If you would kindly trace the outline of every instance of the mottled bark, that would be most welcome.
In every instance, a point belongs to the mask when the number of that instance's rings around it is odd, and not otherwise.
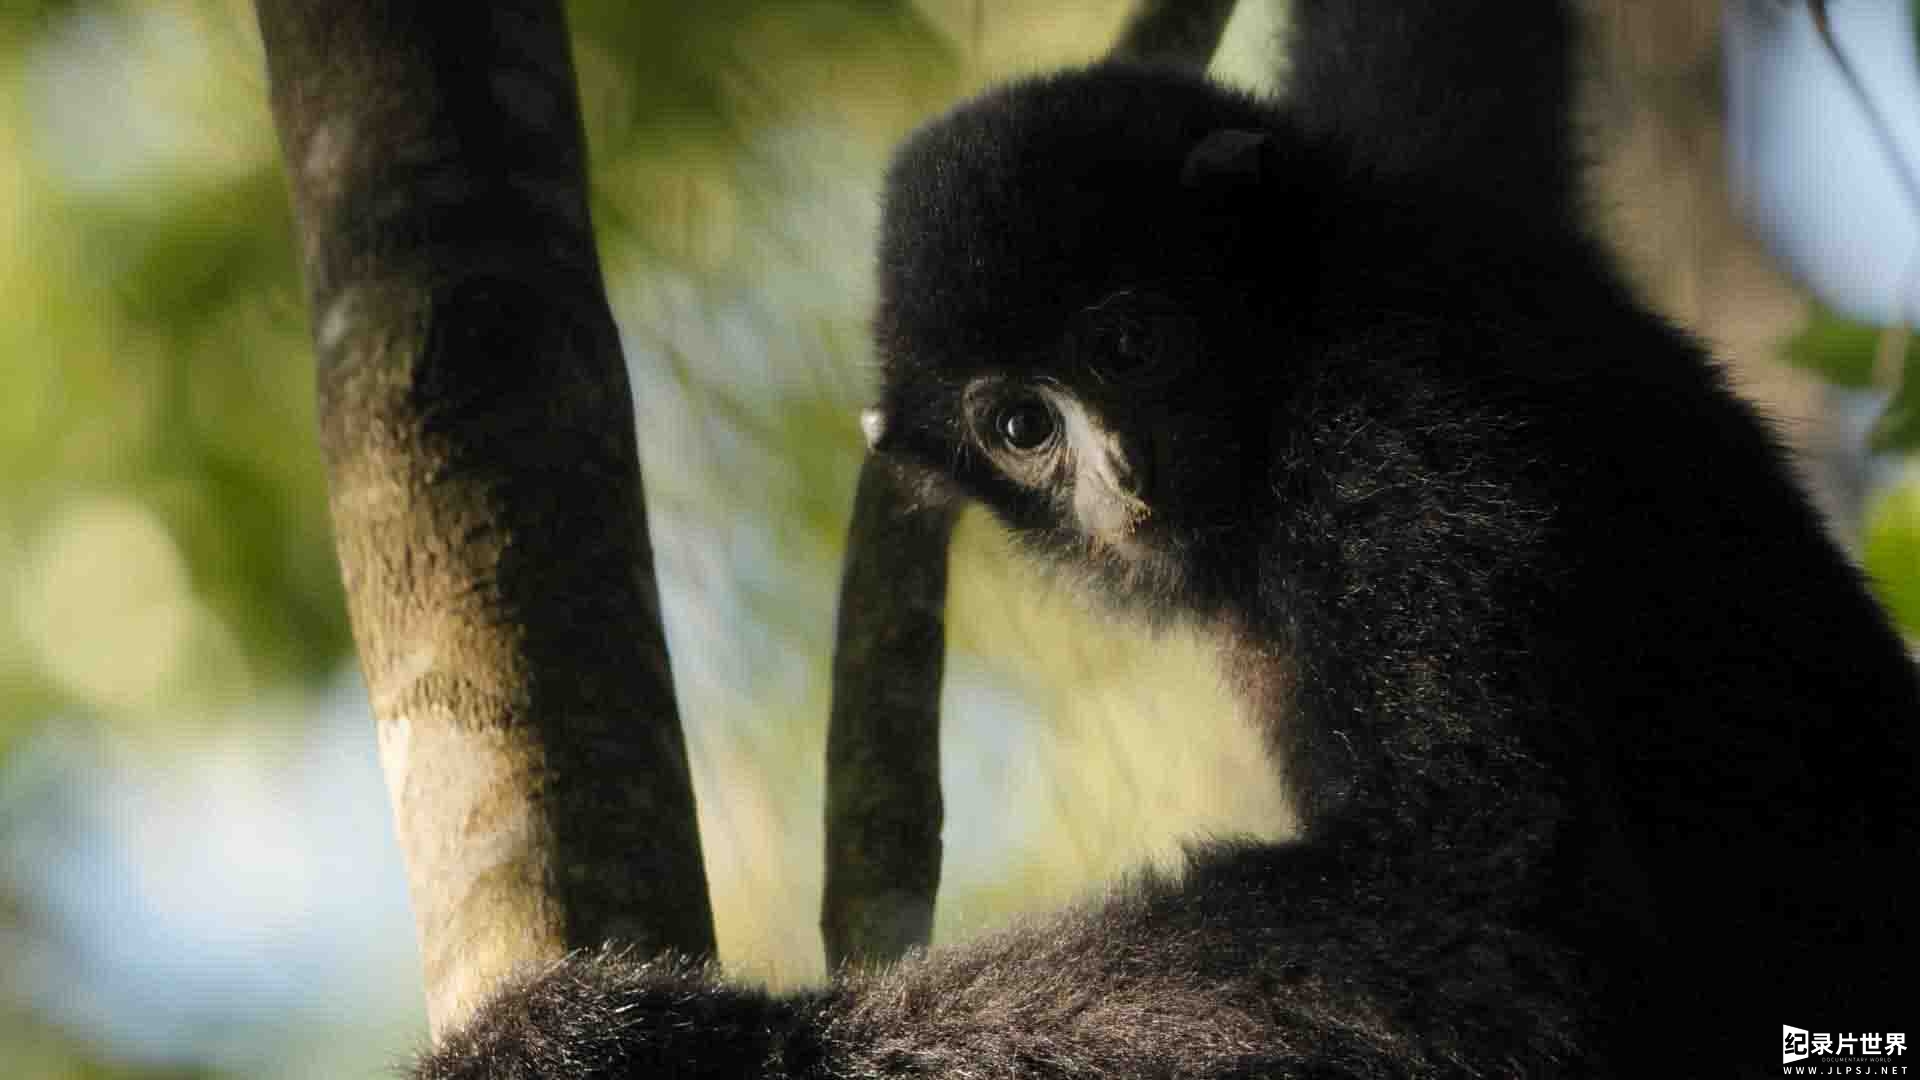
[[[826,860],[821,922],[828,964],[888,962],[929,941],[940,872],[942,808],[939,772],[939,699],[943,671],[946,564],[955,508],[918,506],[887,469],[870,460],[863,467],[849,536],[836,631],[826,777]],[[1205,68],[1232,12],[1233,0],[1143,0],[1110,55],[1117,58]]]
[[[313,315],[322,444],[329,472],[331,510],[356,640],[372,699],[423,948],[431,1020],[437,1033],[458,1022],[510,970],[612,940],[646,951],[712,952],[713,936],[686,757],[674,701],[645,524],[629,389],[590,231],[579,115],[561,7],[553,0],[442,5],[371,0],[258,0],[274,109],[288,170]]]

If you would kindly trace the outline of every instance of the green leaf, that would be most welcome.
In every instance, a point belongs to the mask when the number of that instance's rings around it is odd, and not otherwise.
[[[1920,449],[1920,353],[1909,348],[1904,356],[1899,388],[1874,427],[1870,441],[1876,451],[1894,453],[1909,453]]]
[[[1817,373],[1827,380],[1843,387],[1862,389],[1872,386],[1875,360],[1882,332],[1880,328],[1848,319],[1824,307],[1817,307],[1809,324],[1785,344],[1784,355],[1789,362]]]
[[[1876,423],[1870,437],[1870,445],[1876,452],[1891,453],[1913,452],[1920,449],[1920,366],[1910,362],[1902,386]]]
[[[1864,540],[1864,562],[1877,594],[1905,633],[1920,636],[1920,470],[1909,470],[1906,479],[1877,498],[1868,512]]]

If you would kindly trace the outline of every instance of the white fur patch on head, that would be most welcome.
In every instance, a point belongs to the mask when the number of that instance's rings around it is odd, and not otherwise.
[[[1078,526],[1091,537],[1123,550],[1130,545],[1124,544],[1141,521],[1151,515],[1150,505],[1137,494],[1137,463],[1130,460],[1124,441],[1077,399],[1064,394],[1055,396],[1054,403],[1062,420],[1073,472],[1073,513]]]

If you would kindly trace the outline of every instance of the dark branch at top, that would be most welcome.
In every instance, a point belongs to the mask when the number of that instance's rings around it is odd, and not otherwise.
[[[1205,69],[1218,45],[1225,27],[1235,7],[1235,0],[1141,0],[1109,54],[1110,59],[1169,64],[1200,70]]]

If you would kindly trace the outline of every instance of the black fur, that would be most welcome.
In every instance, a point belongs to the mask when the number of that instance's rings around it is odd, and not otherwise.
[[[1109,67],[1031,81],[990,94],[924,129],[904,147],[891,178],[880,254],[884,449],[945,488],[985,501],[1035,553],[1141,613],[1191,620],[1213,634],[1270,738],[1305,827],[1298,843],[1198,850],[1184,881],[1143,877],[1102,902],[878,973],[849,973],[821,991],[774,999],[683,967],[575,960],[507,992],[420,1068],[423,1077],[1179,1078],[1654,1075],[1636,1050],[1683,1046],[1679,1075],[1747,1074],[1769,1064],[1776,1024],[1809,1017],[1862,1028],[1889,1020],[1912,964],[1919,690],[1903,647],[1796,487],[1778,444],[1695,344],[1637,305],[1575,222],[1566,124],[1569,27],[1559,4],[1299,3],[1295,98],[1275,108],[1169,73]],[[1087,408],[1128,450],[1148,513],[1115,542],[1076,526],[1071,473],[1022,482],[979,436],[977,396],[1036,385]],[[1149,362],[1111,364],[1119,334]]]

